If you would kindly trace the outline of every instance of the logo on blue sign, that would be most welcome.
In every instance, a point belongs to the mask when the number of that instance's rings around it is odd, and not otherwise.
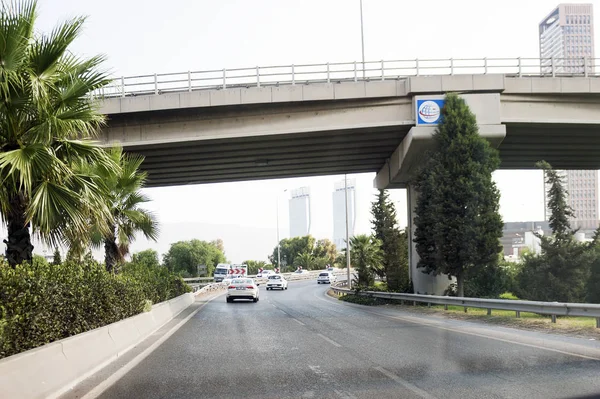
[[[444,104],[444,99],[433,99],[431,100],[425,99],[423,100],[417,100],[417,125],[433,125],[438,124],[441,116],[441,110]]]

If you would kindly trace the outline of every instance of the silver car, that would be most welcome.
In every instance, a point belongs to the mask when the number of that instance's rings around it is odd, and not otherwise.
[[[330,284],[336,281],[336,277],[333,273],[329,272],[321,272],[317,278],[317,283],[319,284],[323,283],[326,284]]]
[[[267,290],[279,289],[283,290],[287,290],[288,288],[288,282],[283,275],[275,274],[269,276],[268,279],[266,286],[267,286]]]

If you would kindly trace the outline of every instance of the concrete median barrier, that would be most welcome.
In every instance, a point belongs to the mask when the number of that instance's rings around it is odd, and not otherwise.
[[[123,351],[126,350],[137,343],[141,337],[141,335],[137,327],[135,321],[131,318],[112,324],[108,326],[108,331],[111,338],[116,345],[116,349],[119,354]]]
[[[151,311],[102,327],[58,341],[0,360],[0,399],[56,398],[146,338],[176,316],[195,301],[195,294],[187,293],[171,300],[153,306]]]
[[[134,325],[135,325],[138,331],[140,336],[146,336],[150,334],[156,327],[157,323],[152,312],[147,312],[139,315],[133,318]]]

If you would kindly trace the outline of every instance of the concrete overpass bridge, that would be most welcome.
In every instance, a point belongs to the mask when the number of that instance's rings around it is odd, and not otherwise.
[[[600,142],[595,130],[600,122],[600,80],[596,75],[596,60],[578,60],[587,68],[578,75],[562,73],[562,66],[569,61],[553,60],[557,65],[551,72],[540,74],[540,59],[482,60],[396,61],[366,63],[365,70],[357,63],[258,68],[155,75],[117,79],[114,85],[104,92],[103,112],[109,116],[109,126],[102,132],[101,140],[106,143],[118,143],[147,157],[144,166],[149,173],[151,186],[160,186],[362,172],[379,172],[376,185],[382,188],[404,187],[410,174],[412,158],[420,153],[423,139],[429,136],[431,128],[411,130],[416,124],[415,98],[453,91],[463,94],[476,114],[483,134],[493,135],[501,153],[503,169],[532,168],[537,160],[545,159],[558,168],[600,168]]]
[[[480,133],[499,149],[504,169],[531,169],[538,160],[544,159],[559,169],[600,169],[600,83],[596,59],[472,59],[468,60],[438,60],[382,61],[366,63],[364,67],[358,63],[288,66],[151,75],[117,79],[114,85],[103,92],[102,110],[110,119],[100,138],[106,145],[118,143],[126,149],[147,156],[143,167],[149,172],[149,187],[349,173],[378,172],[374,183],[377,188],[408,188],[411,214],[415,194],[408,184],[431,140],[434,127],[418,124],[417,105],[418,101],[439,99],[445,92],[459,92],[477,116]],[[440,293],[448,279],[434,279],[413,271],[413,281],[419,292]],[[580,65],[580,74],[564,73],[565,65]],[[416,266],[416,251],[411,251],[411,266]]]

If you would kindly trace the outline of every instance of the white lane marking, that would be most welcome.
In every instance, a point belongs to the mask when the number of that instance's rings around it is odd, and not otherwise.
[[[342,345],[332,340],[324,335],[320,333],[317,333],[318,337],[319,336],[326,341],[337,347],[341,347]]]
[[[338,390],[334,390],[335,393],[342,399],[357,399],[355,396],[347,392],[342,391]]]
[[[299,324],[303,326],[305,325],[304,323],[297,319],[293,318],[291,319],[293,320]]]
[[[140,363],[165,341],[179,329],[190,319],[206,306],[207,304],[218,296],[217,296],[207,301],[172,328],[160,338],[126,364],[119,369],[105,380],[87,393],[80,399],[94,399],[98,397]]]
[[[401,385],[408,389],[414,393],[425,399],[437,399],[425,391],[419,388],[411,383],[392,373],[382,367],[375,367],[374,369],[380,372],[396,382]]]

